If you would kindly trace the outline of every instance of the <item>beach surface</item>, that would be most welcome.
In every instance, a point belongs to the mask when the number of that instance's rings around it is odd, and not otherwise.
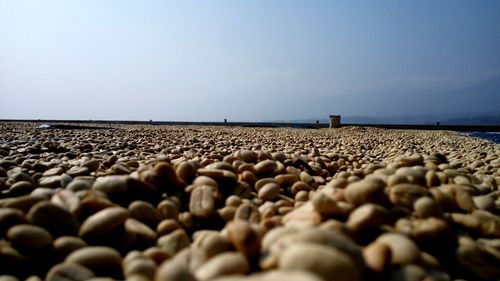
[[[259,128],[212,126],[172,126],[105,124],[70,124],[64,129],[42,128],[36,123],[0,122],[0,274],[19,280],[86,280],[103,277],[119,280],[298,280],[495,280],[500,279],[500,145],[483,139],[461,135],[451,131],[399,130],[362,127],[347,127],[332,129]]]

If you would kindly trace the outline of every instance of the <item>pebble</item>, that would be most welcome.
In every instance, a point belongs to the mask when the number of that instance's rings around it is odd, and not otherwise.
[[[254,167],[255,167],[255,171],[257,175],[260,175],[272,173],[278,166],[276,162],[273,160],[266,159],[268,160],[261,161],[257,163]]]
[[[53,176],[41,177],[38,181],[38,185],[42,187],[46,187],[55,188],[60,187],[62,186],[61,181],[62,178],[61,175],[57,175]]]
[[[200,186],[196,186],[192,191],[190,196],[189,207],[190,213],[194,216],[202,218],[207,218],[211,216],[215,213],[215,204],[214,200],[215,194],[213,186],[203,185]]]
[[[26,217],[32,224],[40,226],[47,230],[51,233],[53,237],[57,237],[65,235],[76,235],[78,232],[79,224],[76,218],[69,212],[63,208],[49,202],[40,202],[32,206]]]
[[[401,234],[395,233],[388,233],[380,235],[376,240],[377,243],[381,243],[387,246],[391,249],[391,264],[399,264],[401,265],[414,263],[419,259],[420,251],[416,244],[409,238]]]
[[[199,268],[195,271],[195,277],[201,280],[210,280],[220,276],[229,275],[246,274],[249,270],[249,264],[246,258],[243,254],[239,253],[231,252],[222,253],[210,259],[206,262]]]
[[[87,246],[74,251],[65,258],[65,263],[75,263],[85,267],[91,270],[95,275],[100,276],[101,274],[110,275],[116,277],[121,276],[122,268],[121,266],[122,258],[117,250],[109,247],[99,246]]]
[[[197,280],[193,273],[190,272],[187,266],[182,263],[182,261],[171,259],[163,262],[156,272],[155,275],[154,281],[197,281]]]
[[[122,225],[129,216],[128,210],[121,207],[110,207],[102,210],[92,215],[85,220],[82,224],[79,231],[79,235],[82,237],[87,237],[98,238],[102,235],[105,234],[120,225]]]
[[[85,267],[76,263],[62,263],[54,266],[49,270],[45,279],[47,281],[63,281],[61,280],[70,281],[85,281],[95,277],[94,273],[92,271]]]
[[[124,276],[126,277],[126,281],[135,275],[139,275],[147,280],[152,280],[154,277],[157,267],[157,266],[153,260],[145,257],[139,257],[131,260],[125,263],[125,260],[123,266],[124,272]]]
[[[259,190],[258,193],[258,197],[263,200],[266,201],[272,200],[276,198],[279,195],[280,191],[280,187],[277,183],[271,182],[264,184]]]
[[[438,216],[439,214],[439,208],[436,203],[435,200],[429,197],[421,197],[415,201],[413,207],[415,213],[418,217],[425,218],[432,216]]]
[[[189,246],[191,241],[190,240],[186,233],[183,229],[177,229],[166,235],[159,237],[157,241],[158,246],[163,250],[170,256],[173,256],[181,250]]]
[[[175,172],[177,176],[187,182],[191,182],[192,180],[196,175],[197,169],[195,165],[190,162],[186,161],[185,162],[181,162],[177,167]]]
[[[78,167],[80,166],[72,166],[68,171],[67,169],[66,174],[74,178],[74,177],[87,175],[88,174],[91,172],[91,168],[90,170],[89,167],[84,166]]]
[[[363,257],[366,263],[367,267],[368,267],[375,272],[381,272],[391,263],[392,255],[391,248],[387,245],[383,243],[374,242],[363,249]]]
[[[345,188],[344,195],[347,201],[352,204],[356,206],[361,205],[365,203],[384,203],[386,196],[384,190],[385,185],[383,181],[375,178],[370,178],[372,179],[367,179],[356,182],[350,184]]]
[[[33,184],[31,182],[27,181],[18,181],[11,186],[9,190],[9,195],[15,196],[24,195],[30,194],[34,189],[35,188]]]
[[[360,280],[360,276],[359,271],[351,259],[345,254],[333,248],[323,247],[319,245],[311,243],[301,243],[290,246],[280,255],[278,265],[281,270],[302,270],[310,272],[319,276],[324,280],[331,280],[331,278],[335,276],[335,280],[348,281]]]
[[[131,218],[127,218],[124,224],[125,228],[125,229],[135,237],[135,240],[138,240],[137,243],[141,243],[147,245],[154,244],[155,240],[156,240],[157,236],[156,232],[150,228],[150,227],[138,220]]]
[[[41,227],[28,224],[21,224],[10,227],[6,234],[6,238],[11,242],[13,246],[20,250],[29,254],[34,254],[40,251],[45,251],[49,249],[52,245],[53,241],[53,237],[48,231]]]
[[[372,229],[379,227],[386,221],[389,214],[387,210],[380,206],[375,204],[368,203],[360,206],[350,213],[349,217],[346,223],[346,226],[354,231],[360,231]]]
[[[99,168],[100,164],[100,162],[98,160],[94,159],[89,159],[91,160],[84,161],[81,165],[82,167],[86,167],[90,172],[94,172]]]
[[[258,234],[251,226],[249,222],[240,220],[236,220],[227,224],[226,228],[228,241],[233,245],[235,249],[250,259],[258,255],[260,248],[260,238]]]
[[[272,281],[277,280],[300,281],[319,281],[323,280],[316,275],[305,271],[295,270],[291,271],[279,270],[272,270],[264,272],[255,273],[247,277],[239,276],[228,276],[212,279],[218,281],[243,281],[247,280],[252,281]]]
[[[456,251],[457,258],[459,265],[465,269],[470,274],[479,279],[486,280],[500,277],[500,270],[498,267],[498,262],[500,262],[500,255],[498,255],[498,251],[493,251],[487,247],[481,245],[477,243],[469,237],[461,237],[459,240],[459,246]]]
[[[82,239],[78,237],[72,236],[62,236],[54,240],[53,245],[54,249],[62,256],[65,257],[72,252],[79,249],[87,246],[87,243]]]
[[[394,205],[403,207],[411,209],[415,201],[424,196],[428,195],[428,190],[424,187],[419,185],[408,183],[403,183],[395,185],[390,188],[389,199]]]
[[[24,217],[24,213],[20,210],[13,208],[0,208],[0,236],[2,236],[3,237],[9,228],[15,225],[27,223],[27,219]]]
[[[102,192],[109,195],[123,193],[127,191],[127,182],[125,177],[123,176],[104,176],[106,177],[101,177],[97,178],[92,187],[93,190],[101,191]]]
[[[131,202],[128,208],[131,217],[136,219],[142,222],[151,227],[156,227],[161,219],[161,215],[159,211],[151,203],[139,200]]]
[[[67,211],[72,214],[72,215],[77,216],[81,213],[81,209],[82,207],[80,198],[78,197],[76,193],[68,189],[64,189],[53,193],[51,199],[51,203]]]

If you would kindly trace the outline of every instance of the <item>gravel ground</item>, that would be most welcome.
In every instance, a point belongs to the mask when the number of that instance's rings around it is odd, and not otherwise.
[[[391,130],[356,127],[317,130],[309,129],[172,126],[94,125],[85,129],[38,129],[35,123],[0,123],[0,280],[239,280],[482,280],[500,280],[500,145],[444,131]]]

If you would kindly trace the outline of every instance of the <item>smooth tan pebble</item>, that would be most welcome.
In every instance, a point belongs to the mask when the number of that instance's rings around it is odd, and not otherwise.
[[[131,218],[127,218],[124,224],[126,231],[130,232],[128,233],[133,233],[136,238],[137,242],[141,243],[145,243],[147,244],[152,243],[156,240],[157,236],[156,232],[151,229],[150,227],[138,220]]]
[[[61,185],[60,179],[61,179],[60,175],[53,175],[45,176],[41,175],[43,176],[38,180],[38,185],[42,187],[48,187],[53,188],[60,187]]]
[[[156,265],[160,265],[162,263],[166,260],[170,258],[170,256],[167,252],[156,246],[155,246],[148,248],[142,252],[144,256],[148,257],[156,263]]]
[[[281,174],[276,176],[275,175],[275,180],[279,185],[284,187],[287,186],[293,185],[295,183],[299,181],[299,176],[295,174]]]
[[[264,185],[259,189],[258,193],[258,197],[265,201],[274,199],[279,195],[280,191],[280,186],[277,184],[273,182],[271,182]]]
[[[391,281],[393,280],[397,280],[414,281],[426,280],[427,275],[425,269],[417,265],[413,264],[408,264],[410,265],[405,265],[403,266],[391,273],[390,278]]]
[[[313,206],[316,211],[324,215],[340,215],[344,213],[342,209],[338,205],[334,198],[330,196],[323,192],[316,192],[312,197],[311,201]]]
[[[97,238],[101,235],[106,233],[120,225],[122,225],[129,216],[128,210],[121,207],[110,207],[102,210],[92,215],[85,220],[81,226],[78,234],[82,237],[90,237]]]
[[[215,212],[214,191],[214,186],[202,185],[200,186],[196,186],[191,193],[190,198],[189,205],[189,209],[192,215],[196,217],[205,218],[212,216]]]
[[[173,256],[181,250],[189,246],[190,244],[190,240],[186,233],[183,229],[177,229],[166,235],[159,237],[157,241],[157,245],[163,250],[164,250],[171,256]]]
[[[408,264],[413,263],[418,260],[420,255],[420,251],[415,242],[406,236],[396,233],[388,233],[380,235],[376,240],[377,243],[382,243],[388,246],[391,250],[391,254],[392,258],[391,260],[392,264]]]
[[[194,164],[188,161],[184,161],[186,162],[181,162],[177,167],[175,171],[176,175],[180,178],[187,182],[191,182],[194,178],[196,175],[197,168]]]
[[[148,278],[149,280],[153,280],[157,267],[157,266],[153,260],[149,258],[145,257],[139,257],[131,260],[127,262],[126,263],[123,267],[124,267],[124,276],[128,278],[129,277],[133,275],[141,275]]]
[[[249,265],[247,260],[243,254],[235,252],[225,252],[227,253],[222,253],[210,259],[206,262],[199,268],[196,270],[195,275],[199,280],[209,280],[217,277],[226,275],[243,274],[247,273],[249,269]]]
[[[407,183],[404,183],[395,185],[390,188],[389,197],[392,203],[398,206],[409,208],[413,208],[414,202],[420,198],[429,194],[428,190],[424,187],[419,185]]]
[[[256,152],[249,150],[244,149],[237,151],[235,154],[235,156],[245,162],[250,163],[257,161],[257,153],[254,153]]]
[[[27,181],[19,181],[10,186],[9,191],[9,196],[14,196],[25,195],[29,194],[33,191],[35,187],[31,182]]]
[[[130,217],[134,218],[146,224],[151,227],[156,227],[161,217],[160,212],[155,208],[153,204],[144,201],[136,200],[129,204],[128,209],[130,213]]]
[[[439,208],[436,203],[435,200],[429,197],[421,197],[414,202],[413,208],[415,212],[416,215],[421,218],[426,218],[431,216],[435,216],[439,215]]]
[[[168,189],[174,189],[178,186],[179,182],[179,180],[174,169],[169,163],[164,162],[160,162],[155,165],[153,169],[158,176],[159,176],[160,184],[163,186],[168,187]]]
[[[216,188],[218,187],[218,186],[217,182],[213,179],[209,177],[205,176],[197,176],[193,181],[193,185],[207,185],[212,186]]]
[[[20,280],[16,277],[11,275],[0,275],[0,281],[18,281]]]
[[[303,270],[313,273],[326,280],[330,280],[335,275],[335,280],[346,281],[360,280],[360,272],[351,259],[347,255],[340,251],[333,248],[321,246],[321,245],[310,243],[299,243],[290,246],[280,255],[278,265],[280,269],[289,270]]]
[[[27,223],[27,221],[22,211],[17,209],[11,208],[0,208],[0,236],[3,236],[8,229],[13,226],[19,224]]]
[[[363,256],[367,267],[376,272],[382,272],[386,266],[391,263],[391,251],[390,247],[385,244],[381,243],[374,242],[367,246],[363,250]]]
[[[46,230],[38,226],[31,225],[27,224],[22,224],[13,226],[8,230],[6,235],[7,239],[11,241],[13,246],[18,249],[32,253],[39,251],[43,251],[51,248],[53,242],[53,238],[51,234]]]
[[[99,167],[100,166],[100,162],[96,159],[89,159],[81,164],[82,167],[84,167],[88,168],[89,171],[92,172],[96,171]]]
[[[87,167],[82,167],[74,166],[65,172],[70,176],[73,177],[73,178],[79,176],[87,175],[91,172],[93,172]]]
[[[386,220],[389,214],[387,210],[381,206],[374,204],[369,203],[360,206],[350,213],[347,223],[346,222],[347,227],[355,231],[359,231],[376,228],[382,225]]]
[[[82,239],[78,237],[70,236],[62,236],[54,240],[53,244],[55,251],[59,253],[62,257],[65,257],[72,252],[81,248],[87,247],[87,243]]]
[[[25,213],[29,211],[32,206],[39,202],[44,201],[48,199],[47,197],[36,195],[31,195],[25,195],[14,198],[8,198],[4,205],[2,207],[19,209]],[[34,191],[38,190],[38,188],[34,190]]]
[[[228,223],[226,226],[228,240],[232,243],[236,250],[244,254],[246,257],[251,258],[255,257],[260,251],[260,238],[258,234],[253,230],[250,223],[246,221],[238,220]]]
[[[261,161],[254,165],[255,171],[256,174],[259,175],[271,173],[278,167],[277,163],[273,160],[270,160],[269,159]]]
[[[92,187],[93,181],[91,180],[79,179],[77,178],[70,182],[65,188],[69,190],[75,192],[83,190],[90,190]]]
[[[305,271],[299,270],[285,271],[287,270],[270,270],[270,271],[254,273],[248,276],[238,276],[240,275],[232,276],[222,276],[211,280],[216,281],[274,281],[278,280],[297,281],[319,281],[323,280],[318,276],[314,274]]]
[[[112,175],[114,176],[109,176],[101,177],[97,178],[95,182],[93,184],[92,189],[100,191],[105,193],[106,194],[116,194],[123,193],[127,191],[127,184],[126,177],[124,176]]]
[[[51,198],[51,203],[60,207],[66,210],[75,216],[78,216],[81,212],[82,207],[80,198],[76,195],[76,193],[72,191],[67,189],[63,189],[55,193]]]
[[[174,259],[170,259],[162,263],[156,272],[155,275],[154,281],[198,281],[193,274],[189,271],[188,267],[184,265],[178,260]]]
[[[99,246],[89,246],[76,250],[66,257],[65,262],[75,263],[83,266],[90,269],[97,275],[104,273],[113,275],[111,276],[121,275],[121,265],[122,259],[118,251],[114,249],[109,247]]]
[[[45,279],[47,281],[85,281],[91,278],[96,277],[92,271],[85,267],[76,263],[62,263],[53,266],[48,272]]]
[[[223,237],[222,235],[217,232],[207,232],[203,235],[200,235],[200,237],[196,237],[195,241],[192,243],[191,247],[193,247],[201,249],[204,255],[207,259],[217,255],[224,252],[231,250],[231,245],[227,238]]]
[[[176,220],[172,219],[164,219],[166,220],[162,220],[157,226],[156,231],[158,236],[162,236],[170,233],[173,232],[173,231],[181,228],[181,226]]]
[[[255,205],[247,203],[242,203],[237,209],[235,214],[234,215],[234,220],[241,220],[248,221],[254,223],[259,223],[261,218],[258,209]]]
[[[48,202],[39,202],[32,207],[28,213],[27,216],[28,219],[32,224],[40,226],[47,230],[55,237],[66,235],[76,235],[78,232],[79,224],[75,217],[71,213],[59,206]]]
[[[357,206],[366,203],[382,203],[386,200],[386,196],[384,190],[385,185],[383,181],[372,178],[363,180],[350,184],[345,188],[344,195],[347,201]]]

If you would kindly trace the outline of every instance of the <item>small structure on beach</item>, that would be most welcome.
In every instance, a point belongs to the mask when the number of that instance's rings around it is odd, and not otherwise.
[[[339,115],[329,115],[329,128],[339,128],[340,126],[341,116]]]

